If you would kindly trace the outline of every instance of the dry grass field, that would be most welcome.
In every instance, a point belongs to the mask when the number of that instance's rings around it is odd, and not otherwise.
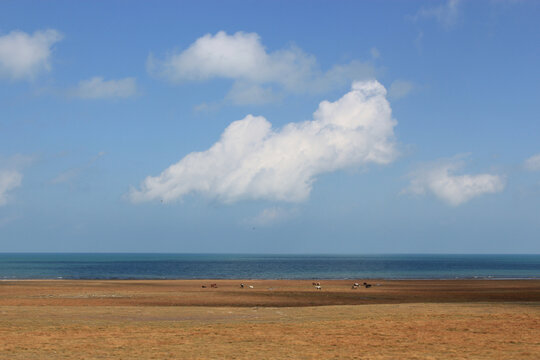
[[[351,289],[351,281],[321,281],[322,290],[316,290],[309,281],[199,281],[62,281],[0,281],[0,359],[450,359],[538,359],[540,352],[540,281],[370,281],[372,288]],[[210,283],[216,283],[218,288],[210,288]],[[243,289],[238,285],[242,282],[247,286]]]

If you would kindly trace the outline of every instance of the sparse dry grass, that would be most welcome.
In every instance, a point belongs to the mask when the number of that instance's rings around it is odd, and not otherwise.
[[[540,352],[540,282],[476,282],[470,287],[464,282],[396,282],[380,281],[381,286],[370,289],[351,290],[348,282],[323,282],[323,291],[313,290],[309,281],[256,281],[253,289],[237,289],[238,281],[205,281],[218,283],[218,289],[201,289],[199,281],[131,282],[106,282],[32,281],[32,282],[0,282],[0,359],[329,359],[537,359]],[[364,305],[327,305],[333,301],[338,303],[357,301]],[[506,296],[492,297],[497,287]],[[413,301],[424,295],[426,302]],[[314,302],[326,306],[304,306]],[[422,295],[422,288],[432,289]],[[456,302],[463,298],[470,299],[466,302]]]

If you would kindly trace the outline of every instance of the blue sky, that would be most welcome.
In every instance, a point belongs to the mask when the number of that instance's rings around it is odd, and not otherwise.
[[[0,251],[335,253],[540,253],[540,71],[540,3],[532,1],[317,1],[144,2],[0,1]]]

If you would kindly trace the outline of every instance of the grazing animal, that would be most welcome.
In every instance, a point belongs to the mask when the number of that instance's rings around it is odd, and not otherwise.
[[[369,288],[373,285],[370,284],[365,284],[365,288]]]
[[[242,282],[240,285],[241,288],[244,288],[244,284]]]
[[[217,288],[217,284],[216,283],[212,283],[214,284],[211,284],[211,288]]]
[[[206,286],[204,285],[200,286],[203,288],[206,288]]]
[[[255,287],[251,285],[250,284],[249,288],[252,289]]]
[[[315,287],[317,290],[321,290],[322,289],[320,285],[316,285]]]

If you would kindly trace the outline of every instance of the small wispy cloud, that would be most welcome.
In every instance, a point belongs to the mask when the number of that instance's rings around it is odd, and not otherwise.
[[[414,87],[413,83],[409,81],[399,80],[395,80],[395,81],[391,83],[389,90],[388,95],[390,99],[398,99],[402,98],[406,96],[413,91]]]
[[[289,220],[297,215],[297,211],[293,209],[289,209],[278,207],[272,207],[263,209],[260,213],[253,217],[244,220],[244,224],[254,227],[266,227],[282,223]]]
[[[0,220],[0,228],[1,228],[10,224],[21,218],[21,216],[19,215],[11,215],[9,216],[1,217]]]
[[[433,19],[437,21],[441,26],[447,30],[455,26],[459,18],[460,12],[460,8],[461,0],[448,0],[437,6],[423,7],[411,18],[415,21],[422,19]]]
[[[374,59],[376,59],[380,58],[381,55],[379,50],[377,48],[373,47],[370,50],[371,57]]]
[[[95,156],[91,158],[88,162],[81,166],[75,167],[67,170],[59,174],[49,182],[53,184],[59,184],[68,183],[74,180],[81,175],[84,171],[92,166],[97,160],[105,155],[105,152],[100,152]]]
[[[136,79],[131,77],[115,80],[106,80],[102,77],[94,77],[87,80],[83,80],[79,82],[78,86],[70,91],[71,96],[83,99],[96,99],[119,98],[127,98],[136,95],[137,91]]]
[[[462,169],[464,165],[463,156],[457,156],[449,159],[442,159],[432,163],[423,166],[409,175],[410,179],[410,185],[402,192],[412,194],[423,195],[427,193],[431,193],[451,206],[458,206],[478,196],[500,192],[505,188],[505,181],[503,177],[499,175],[489,174],[469,174],[455,175],[454,173]]]
[[[525,169],[529,171],[540,171],[540,154],[536,154],[525,160],[524,165]]]
[[[45,72],[50,70],[50,59],[54,44],[61,40],[63,36],[57,31],[52,29],[36,31],[32,34],[16,30],[0,37],[0,77],[6,77],[13,80],[28,79],[32,79],[41,72]]]
[[[8,193],[12,190],[20,186],[22,182],[22,177],[23,177],[21,173],[15,170],[0,170],[0,206],[6,205],[8,202]]]
[[[240,105],[244,105],[251,104],[258,105],[270,103],[278,101],[282,99],[283,95],[275,92],[271,87],[266,87],[256,84],[248,83],[237,81],[233,85],[227,94],[225,99],[230,100],[233,104]]]
[[[22,169],[32,163],[35,159],[31,156],[18,154],[8,157],[0,156],[0,206],[6,205],[10,200],[12,191],[22,185],[23,174],[22,173]]]

